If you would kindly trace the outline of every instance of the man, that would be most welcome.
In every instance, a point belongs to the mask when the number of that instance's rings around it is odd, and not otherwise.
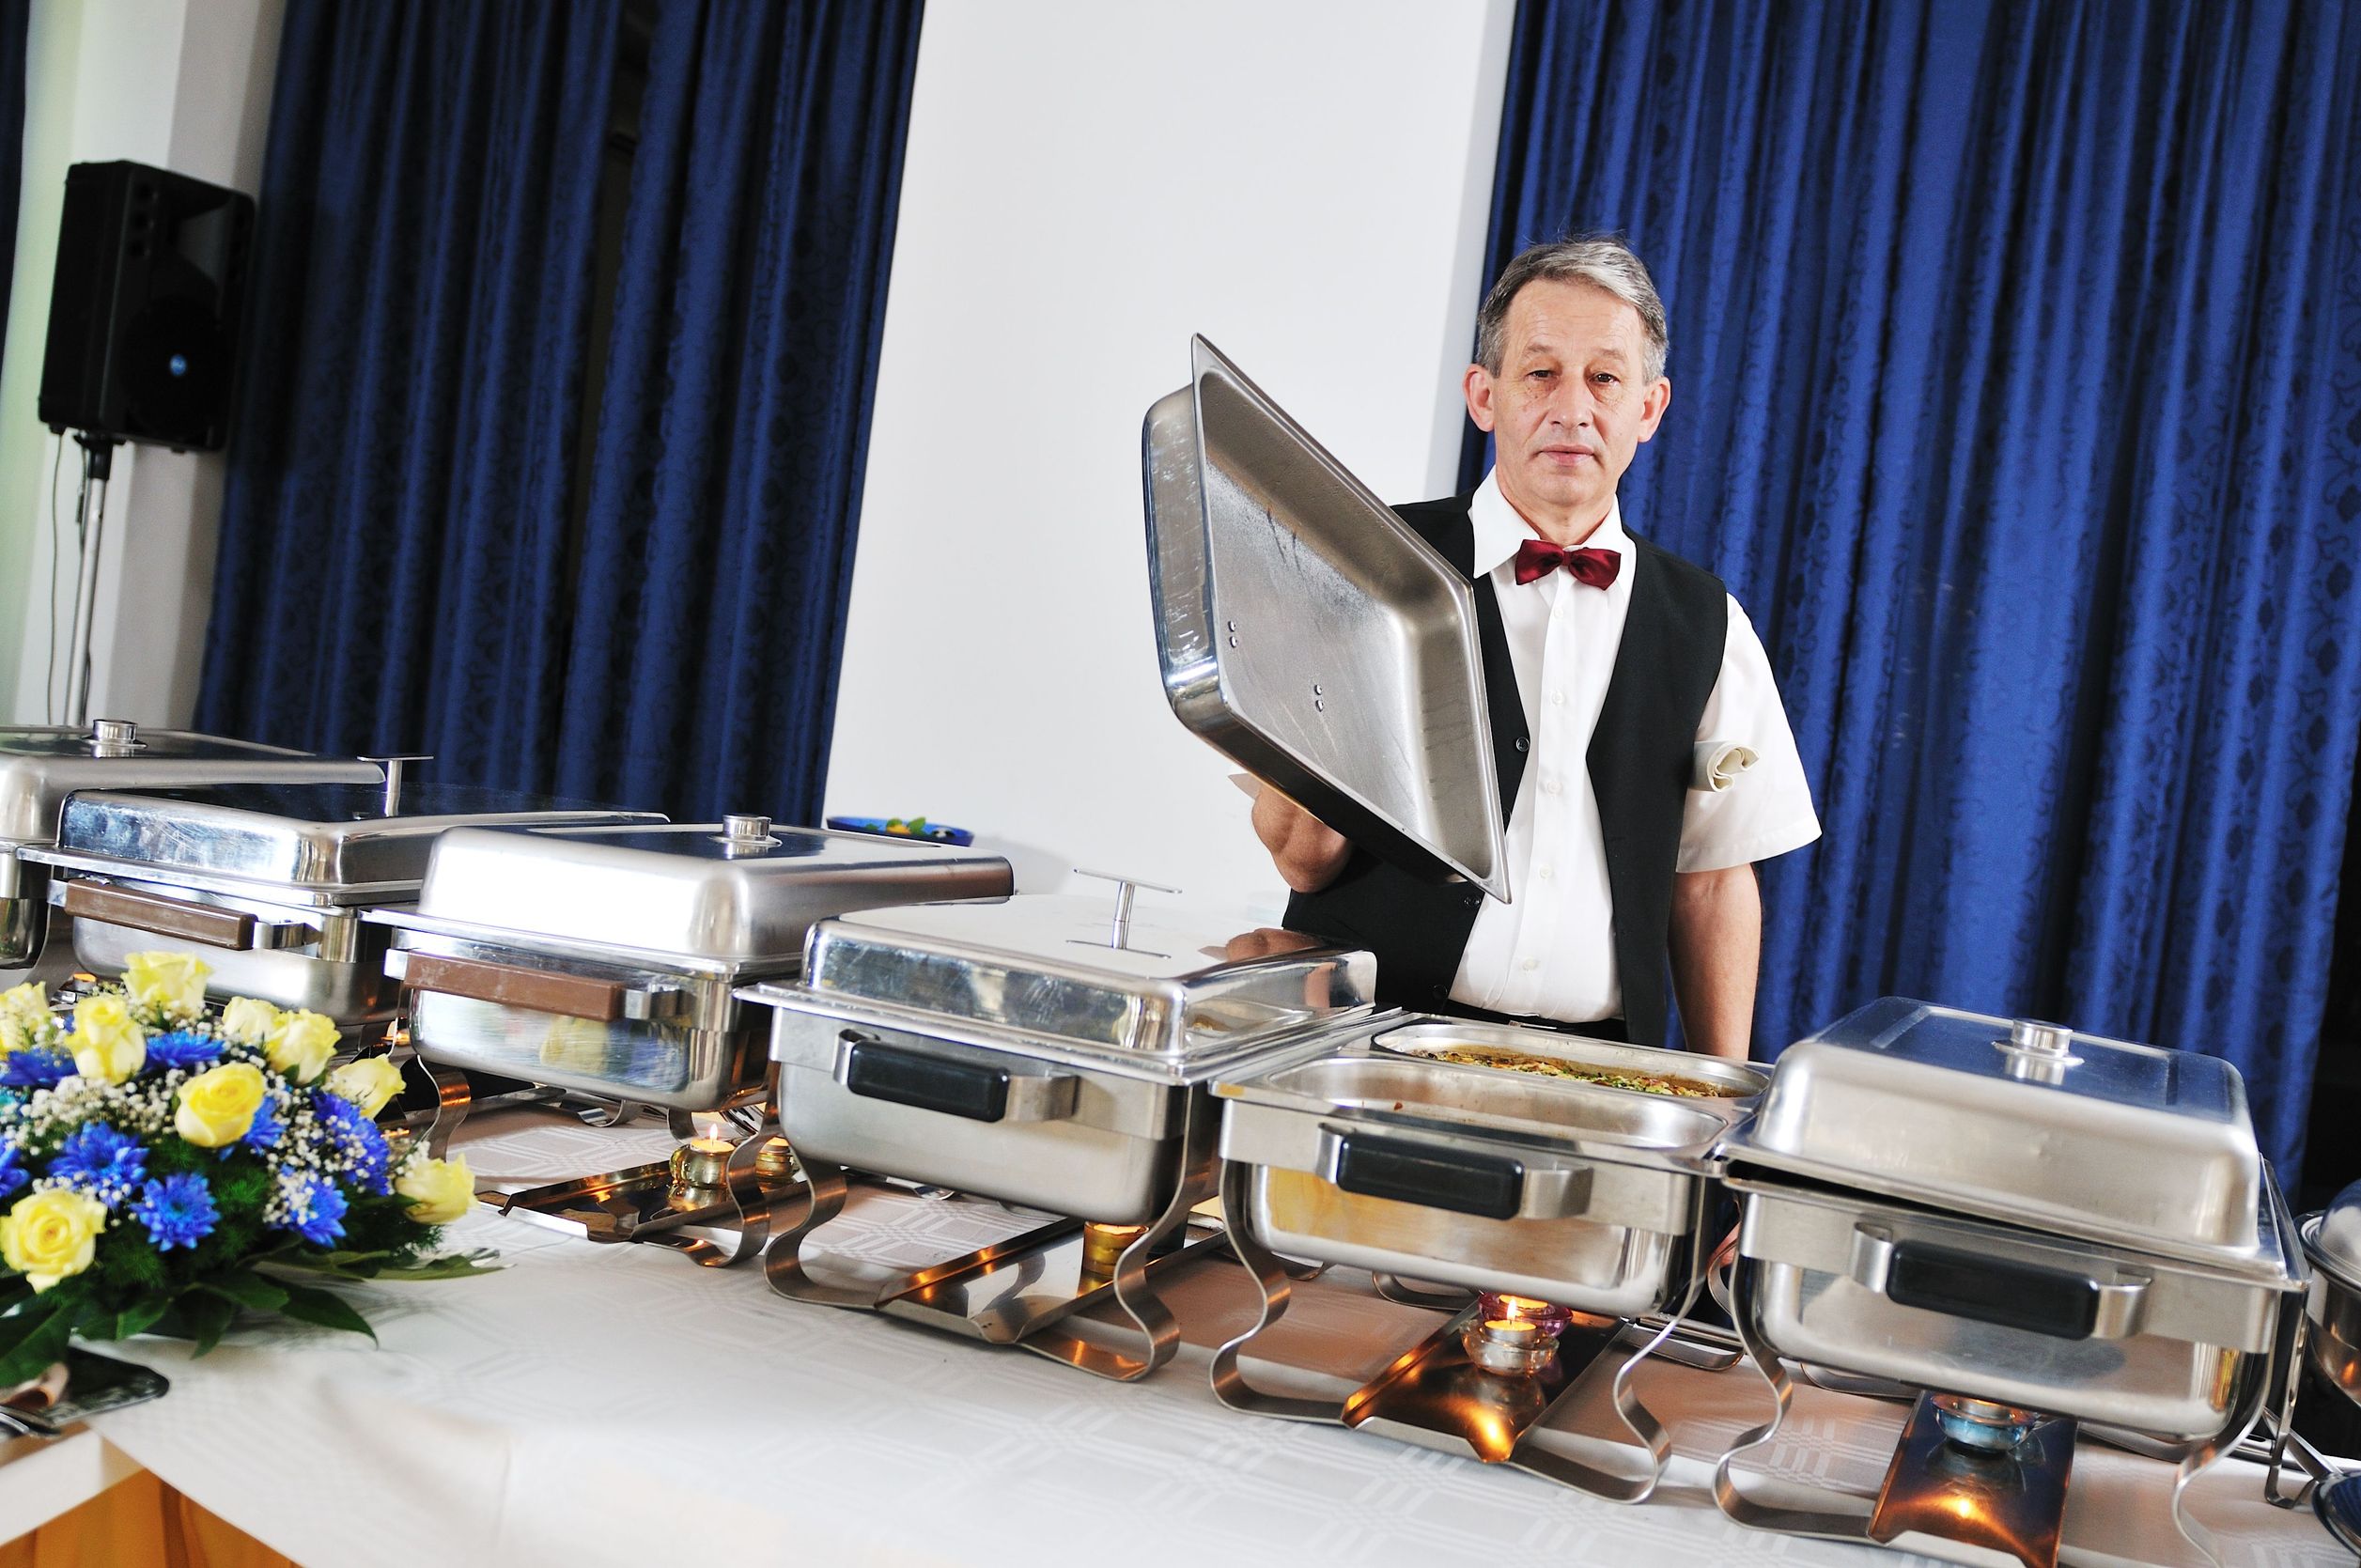
[[[1660,1046],[1668,1037],[1667,963],[1691,1048],[1740,1059],[1748,1054],[1762,911],[1753,863],[1812,842],[1820,829],[1766,657],[1747,616],[1716,578],[1625,532],[1616,489],[1639,445],[1653,438],[1670,402],[1664,309],[1646,268],[1618,239],[1587,237],[1531,248],[1510,262],[1481,309],[1478,356],[1462,381],[1470,417],[1495,438],[1496,466],[1473,495],[1397,508],[1404,520],[1473,582],[1506,825],[1504,849],[1514,903],[1421,881],[1360,850],[1272,789],[1257,798],[1253,826],[1292,890],[1287,925],[1376,953],[1381,1001],[1477,1017],[1546,1022],[1592,1034]],[[1695,753],[1702,742],[1732,742],[1757,753],[1757,764],[1722,788],[1692,787]]]

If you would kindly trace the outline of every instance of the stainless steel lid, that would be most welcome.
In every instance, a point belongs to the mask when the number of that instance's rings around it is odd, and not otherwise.
[[[1984,1016],[1891,997],[1872,1003],[1792,1047],[1781,1056],[1751,1125],[1729,1147],[1732,1162],[1763,1166],[1996,1219],[2208,1261],[2257,1252],[2264,1175],[2240,1077],[2220,1059],[2088,1035],[2056,1025]]]
[[[1281,930],[1215,931],[1158,909],[1118,921],[1113,901],[1075,895],[1021,895],[997,905],[887,908],[851,914],[815,926],[807,948],[803,989],[821,999],[837,997],[982,1027],[1007,1036],[1049,1040],[1144,1063],[1221,1059],[1315,1023],[1369,1009],[1375,980],[1375,958]]]
[[[2361,1181],[2342,1189],[2318,1218],[2308,1218],[2302,1229],[2305,1250],[2314,1265],[2349,1290],[2361,1290]]]
[[[1164,684],[1174,712],[1191,731],[1359,844],[1419,875],[1470,881],[1506,900],[1499,805],[1471,590],[1467,581],[1204,339],[1192,337],[1193,382],[1157,401],[1146,415],[1143,443],[1151,578]]]
[[[592,957],[663,958],[673,967],[725,970],[751,965],[793,965],[815,921],[850,909],[924,900],[1003,898],[1014,887],[1011,865],[1001,856],[906,839],[781,827],[749,815],[720,823],[523,831],[460,829],[446,834],[436,846],[414,917],[386,917],[385,924]]]
[[[100,720],[87,728],[25,727],[0,729],[0,846],[54,844],[62,807],[71,791],[90,789],[141,789],[271,780],[370,782],[381,777],[377,765],[358,759],[319,757],[303,753],[182,731],[144,728],[124,721]]]
[[[350,784],[262,784],[144,793],[82,792],[66,802],[56,850],[26,850],[26,857],[75,870],[141,880],[328,905],[411,898],[420,887],[438,837],[460,826],[662,823],[661,815],[558,801],[518,792],[454,785],[412,784],[401,791],[390,813],[382,787]]]

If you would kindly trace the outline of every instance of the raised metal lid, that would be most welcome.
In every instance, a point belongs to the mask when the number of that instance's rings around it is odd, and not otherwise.
[[[269,780],[366,783],[380,778],[380,768],[364,759],[320,757],[294,751],[189,732],[144,728],[125,721],[99,720],[87,728],[20,727],[0,729],[0,845],[47,845],[56,842],[61,808],[70,792],[87,789],[150,789]]]
[[[1012,867],[1000,856],[920,841],[771,826],[768,818],[747,815],[710,824],[522,831],[462,829],[447,833],[436,846],[414,919],[387,923],[480,939],[582,953],[700,960],[707,967],[794,962],[814,922],[848,910],[924,900],[1000,898],[1013,890]]]
[[[1470,584],[1202,336],[1193,338],[1193,382],[1157,401],[1146,414],[1143,447],[1151,580],[1164,683],[1173,711],[1191,731],[1358,844],[1421,877],[1469,881],[1506,900],[1499,796]]]
[[[1280,930],[1218,930],[1157,908],[1118,921],[1115,900],[1074,895],[1020,895],[996,905],[884,908],[848,915],[815,926],[807,948],[803,988],[820,998],[836,996],[1130,1057],[1173,1061],[1226,1054],[1320,1021],[1368,1009],[1375,984],[1375,958]]]
[[[1790,1048],[1780,1058],[1752,1124],[1730,1145],[1732,1162],[1759,1165],[2010,1222],[2207,1260],[2257,1250],[2263,1169],[2239,1073],[2221,1059],[2082,1034],[2062,1026],[1980,1015],[1898,998],[1875,1001]]]
[[[316,903],[345,903],[412,896],[426,876],[435,841],[458,826],[662,823],[663,817],[502,790],[446,784],[412,784],[403,789],[389,815],[381,786],[351,784],[261,784],[143,793],[81,792],[66,803],[56,850],[25,850],[47,864],[149,881],[256,893],[293,893]]]

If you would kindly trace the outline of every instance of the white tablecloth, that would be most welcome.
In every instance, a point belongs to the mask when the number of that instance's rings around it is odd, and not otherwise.
[[[101,1434],[207,1509],[311,1568],[355,1564],[736,1564],[1281,1565],[1905,1563],[1907,1554],[1747,1531],[1720,1517],[1704,1488],[1711,1455],[1768,1406],[1753,1375],[1645,1367],[1640,1390],[1671,1428],[1679,1458],[1656,1501],[1623,1509],[1522,1475],[1346,1430],[1246,1417],[1219,1406],[1205,1386],[1203,1351],[1247,1320],[1252,1287],[1234,1265],[1193,1267],[1173,1296],[1194,1350],[1142,1385],[1113,1385],[1020,1350],[988,1347],[882,1317],[780,1300],[753,1266],[707,1270],[663,1248],[594,1245],[486,1211],[456,1226],[456,1242],[500,1249],[505,1267],[485,1279],[369,1287],[360,1296],[381,1342],[273,1324],[242,1328],[201,1361],[170,1341],[119,1345],[174,1380],[169,1398],[97,1419]],[[2197,1562],[2165,1520],[2167,1467],[2084,1445],[2067,1521],[2068,1562]],[[1373,1374],[1437,1320],[1373,1297],[1362,1275],[1302,1289],[1272,1348],[1345,1386]],[[1773,1465],[1786,1478],[1873,1496],[1903,1416],[1900,1407],[1802,1389]],[[670,1143],[661,1130],[595,1131],[545,1115],[478,1118],[468,1153],[482,1175],[551,1180],[661,1156]],[[2268,1510],[2253,1467],[2231,1465],[2195,1488],[2196,1511],[2230,1539],[2232,1562],[2287,1568],[2343,1563],[2309,1515]],[[909,1200],[883,1229],[855,1209],[817,1239],[831,1248],[933,1262],[1021,1223],[992,1204]],[[1598,1424],[1583,1395],[1571,1400],[1561,1425]]]

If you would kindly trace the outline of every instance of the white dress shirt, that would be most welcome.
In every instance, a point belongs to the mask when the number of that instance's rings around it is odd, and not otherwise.
[[[1591,738],[1609,684],[1636,576],[1643,566],[1623,528],[1618,502],[1583,546],[1617,551],[1622,567],[1607,589],[1585,586],[1562,569],[1522,586],[1514,580],[1514,558],[1524,540],[1537,536],[1487,475],[1471,502],[1475,570],[1491,574],[1532,746],[1504,835],[1512,903],[1487,899],[1476,921],[1450,994],[1456,1001],[1497,1012],[1579,1022],[1617,1017],[1623,1008],[1612,931],[1613,909],[1601,823],[1587,760]],[[1676,871],[1696,872],[1747,864],[1803,846],[1821,833],[1807,781],[1761,640],[1733,598],[1719,675],[1697,726],[1697,741],[1732,741],[1755,751],[1759,761],[1723,791],[1687,791]]]

